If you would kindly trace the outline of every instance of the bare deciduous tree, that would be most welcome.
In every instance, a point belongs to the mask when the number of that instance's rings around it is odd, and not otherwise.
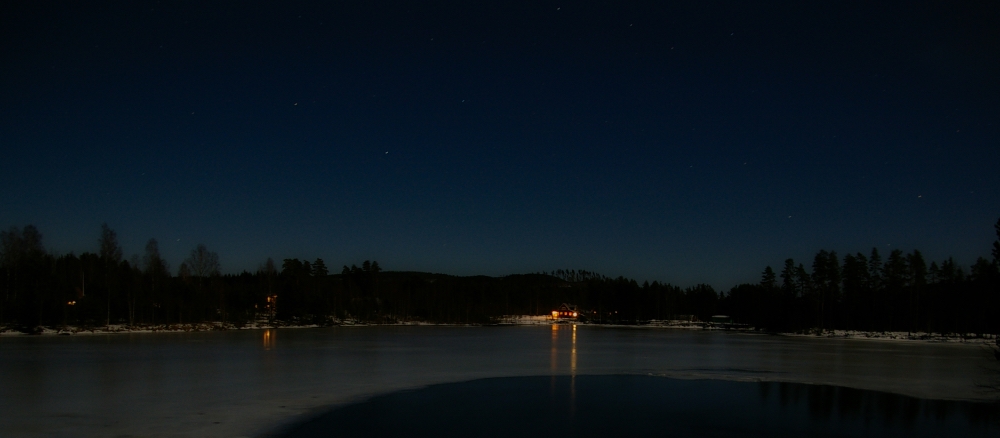
[[[157,299],[158,286],[169,278],[169,268],[166,262],[161,258],[157,240],[151,237],[145,247],[145,253],[143,257],[142,264],[143,269],[150,282],[150,293],[149,297],[153,325],[155,323],[156,309],[159,305]]]
[[[123,253],[122,249],[118,244],[116,232],[109,227],[107,223],[101,224],[101,235],[99,242],[100,247],[99,254],[105,265],[105,277],[107,288],[107,317],[106,324],[110,326],[110,303],[112,291],[111,272],[121,262]]]
[[[184,260],[192,276],[203,278],[219,275],[220,266],[218,254],[214,252],[209,251],[204,244],[199,244],[196,248],[192,250],[190,256]]]

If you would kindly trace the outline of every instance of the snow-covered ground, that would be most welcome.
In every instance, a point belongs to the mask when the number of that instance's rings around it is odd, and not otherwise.
[[[957,333],[900,332],[888,331],[867,331],[845,330],[828,330],[823,332],[805,333],[789,333],[781,335],[790,336],[821,337],[828,338],[882,340],[913,341],[934,342],[981,343],[988,343],[996,340],[997,335],[993,334]]]
[[[33,335],[93,335],[139,333],[192,332],[236,330],[260,330],[282,328],[319,328],[314,324],[298,324],[279,321],[271,322],[262,320],[240,326],[215,322],[188,324],[170,324],[129,326],[125,324],[85,328],[73,326],[54,328],[42,327]],[[812,337],[869,340],[974,343],[980,344],[994,342],[998,336],[994,334],[906,332],[887,331],[829,330],[814,330],[809,332],[791,333],[776,333],[783,336]],[[560,324],[575,324],[605,327],[694,330],[715,330],[743,332],[756,332],[755,328],[746,326],[736,327],[731,325],[706,322],[693,322],[685,320],[650,320],[638,325],[591,324],[567,320],[554,320],[550,315],[507,315],[498,319],[499,325],[511,325],[530,326]],[[393,324],[378,324],[364,323],[352,320],[334,320],[336,326],[448,326],[448,324],[436,324],[414,321],[406,321]],[[0,336],[22,336],[27,334],[9,329],[0,329]]]

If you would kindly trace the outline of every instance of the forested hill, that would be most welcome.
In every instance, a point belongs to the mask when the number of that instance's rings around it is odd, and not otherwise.
[[[611,278],[587,271],[566,270],[499,277],[476,276],[466,277],[418,272],[384,271],[375,261],[330,272],[323,260],[285,259],[279,267],[269,258],[254,272],[221,276],[219,256],[200,244],[173,274],[160,256],[156,240],[150,239],[143,256],[124,261],[114,231],[103,225],[98,252],[55,256],[44,251],[41,234],[33,225],[0,232],[0,326],[32,331],[41,326],[103,326],[108,324],[151,325],[217,321],[240,325],[264,319],[293,323],[337,324],[346,321],[385,323],[416,321],[439,323],[494,323],[509,315],[544,315],[564,303],[575,304],[590,322],[635,324],[692,315],[704,321],[719,313],[764,330],[790,331],[810,328],[977,333],[1000,333],[1000,220],[991,260],[981,258],[967,270],[950,259],[928,265],[919,251],[893,251],[883,257],[877,250],[841,256],[821,249],[808,264],[787,259],[779,271],[765,266],[759,283],[737,285],[724,292],[705,284],[684,288],[657,282],[640,284],[624,277]]]

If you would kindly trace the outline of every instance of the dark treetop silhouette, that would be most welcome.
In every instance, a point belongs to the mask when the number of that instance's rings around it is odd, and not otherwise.
[[[291,323],[335,324],[347,320],[375,323],[418,321],[441,323],[494,323],[506,315],[545,314],[566,301],[583,308],[581,318],[593,322],[636,324],[690,314],[705,321],[719,313],[731,316],[734,322],[772,331],[791,331],[811,328],[976,333],[1000,333],[1000,253],[1000,220],[992,260],[980,258],[967,270],[950,259],[927,264],[920,251],[893,250],[884,257],[877,251],[840,255],[821,249],[809,265],[788,258],[779,273],[767,266],[759,283],[738,285],[722,293],[705,284],[683,288],[655,281],[641,284],[623,277],[611,278],[581,269],[494,277],[384,271],[375,260],[344,268],[331,275],[323,260],[284,259],[279,272],[270,258],[255,271],[222,276],[218,254],[198,244],[173,276],[160,256],[156,239],[149,239],[143,256],[122,261],[114,230],[103,224],[99,241],[99,252],[56,256],[43,250],[41,233],[35,226],[12,227],[0,235],[0,325],[34,332],[39,326],[101,326],[111,323],[134,325],[190,323],[212,321],[240,326],[264,318]]]

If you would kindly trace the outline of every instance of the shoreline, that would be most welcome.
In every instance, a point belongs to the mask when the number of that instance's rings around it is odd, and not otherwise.
[[[183,327],[199,331],[222,331],[222,324],[201,324],[145,328],[147,333],[182,333],[178,335],[110,336],[114,334],[143,333],[139,327],[110,326],[121,331],[101,333],[107,327],[91,327],[75,334],[83,338],[60,339],[55,330],[43,336],[0,338],[6,354],[0,371],[10,376],[8,383],[24,382],[39,397],[7,400],[8,414],[0,429],[22,431],[14,435],[93,436],[231,436],[262,437],[282,425],[327,409],[384,394],[431,385],[484,378],[529,375],[576,375],[639,374],[678,379],[803,383],[879,391],[930,400],[990,401],[993,395],[985,395],[973,385],[993,378],[983,371],[985,346],[973,339],[960,344],[918,341],[853,342],[792,337],[763,337],[763,332],[736,331],[726,336],[721,328],[702,333],[697,325],[585,325],[576,328],[541,318],[525,319],[521,327],[445,326],[435,329],[404,328],[364,329],[375,325],[343,325],[341,330],[295,330],[309,325],[252,324],[225,334],[184,334]],[[833,353],[853,366],[840,366],[826,354]],[[572,341],[577,336],[582,346],[578,351]],[[54,399],[68,407],[52,408]]]
[[[758,330],[751,327],[712,323],[675,320],[654,320],[639,324],[599,324],[561,320],[553,320],[548,315],[534,316],[505,317],[495,324],[460,324],[432,323],[412,321],[384,324],[369,323],[347,320],[327,325],[311,324],[298,324],[276,321],[272,323],[261,321],[239,326],[229,323],[213,322],[182,324],[141,325],[113,324],[109,326],[89,327],[66,326],[57,328],[41,327],[35,333],[27,333],[7,328],[0,329],[0,337],[41,336],[80,336],[121,334],[180,333],[241,330],[296,329],[348,327],[401,327],[422,326],[455,327],[521,326],[564,325],[574,324],[598,327],[640,329],[695,330],[714,331],[807,338],[866,340],[940,343],[997,344],[1000,334],[904,332],[848,330],[821,330],[815,329],[799,332],[773,332]]]

